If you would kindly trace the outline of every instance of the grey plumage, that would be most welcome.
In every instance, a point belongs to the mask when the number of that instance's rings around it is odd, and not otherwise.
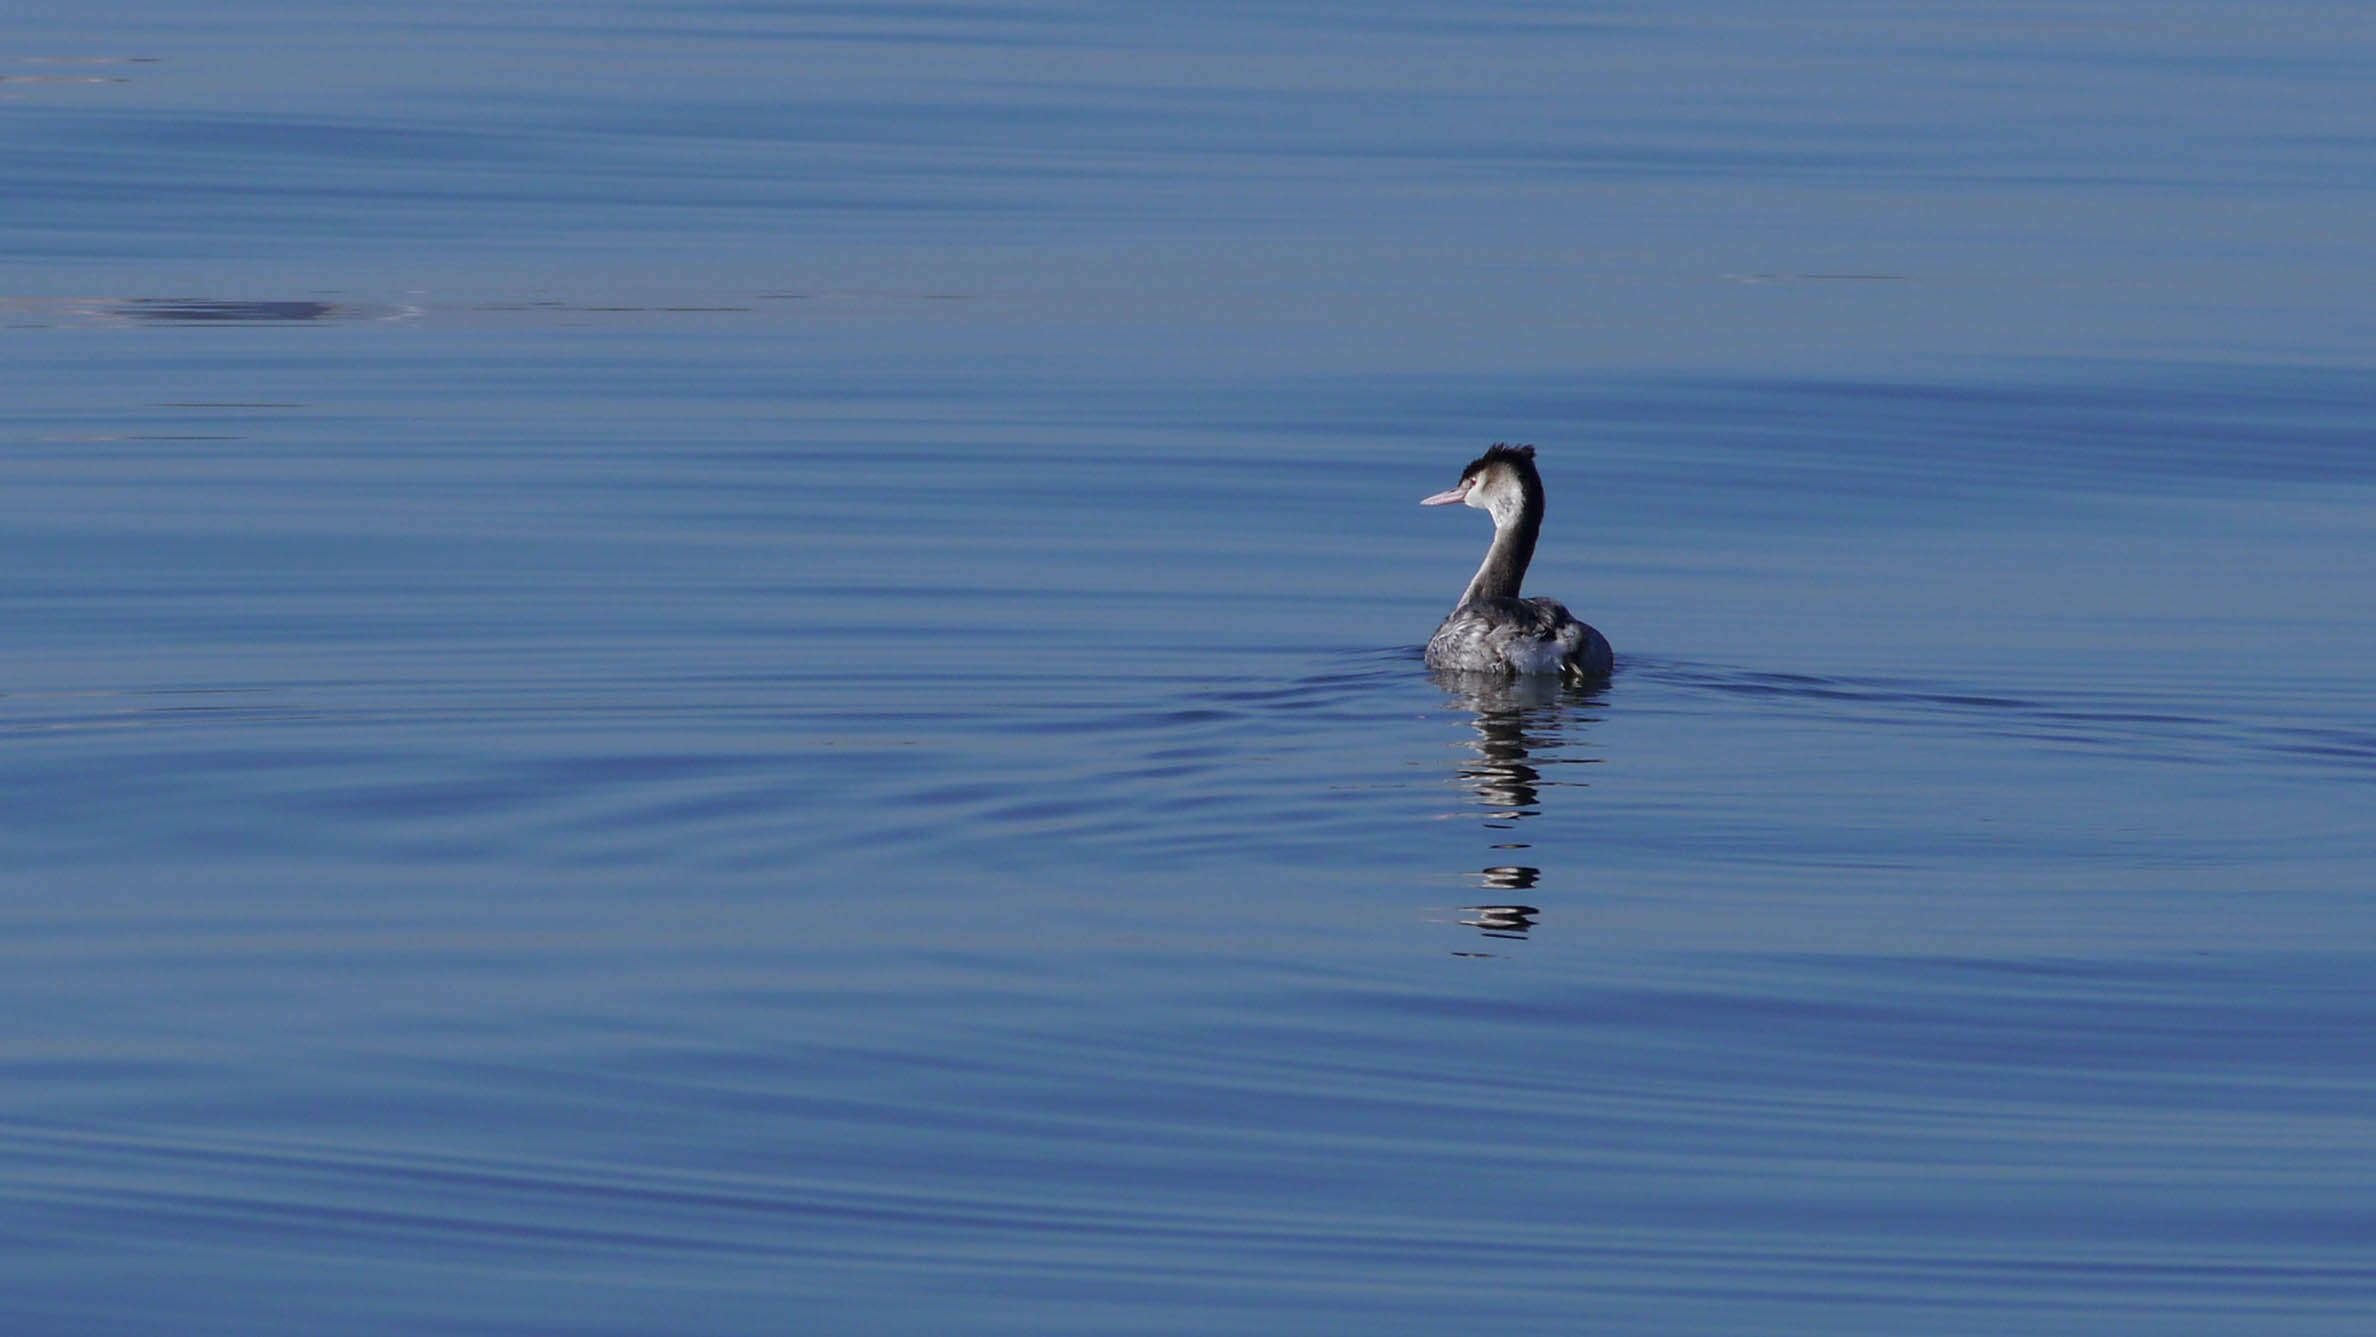
[[[1612,668],[1612,653],[1606,638],[1548,597],[1520,598],[1521,583],[1533,556],[1546,506],[1532,446],[1494,445],[1466,468],[1457,487],[1422,503],[1436,505],[1458,502],[1487,511],[1495,520],[1495,535],[1486,557],[1458,603],[1435,632],[1426,649],[1425,662],[1435,669],[1513,674],[1559,674],[1581,678],[1605,677]]]

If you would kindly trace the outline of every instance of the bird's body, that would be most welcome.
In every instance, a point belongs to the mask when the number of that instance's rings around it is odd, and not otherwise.
[[[1595,630],[1574,618],[1562,605],[1548,598],[1516,599],[1494,598],[1466,601],[1450,613],[1430,640],[1425,657],[1429,667],[1527,674],[1572,673],[1583,675],[1607,673],[1607,646]]]
[[[1496,445],[1464,469],[1459,486],[1423,500],[1424,505],[1462,504],[1486,511],[1495,521],[1495,536],[1482,566],[1426,647],[1425,662],[1433,669],[1511,674],[1559,674],[1582,679],[1608,676],[1613,655],[1605,637],[1550,598],[1521,598],[1520,588],[1539,535],[1545,504],[1532,446]]]

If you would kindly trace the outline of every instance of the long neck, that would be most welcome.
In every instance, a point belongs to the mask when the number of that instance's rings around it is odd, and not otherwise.
[[[1539,487],[1526,490],[1521,503],[1509,513],[1497,513],[1495,534],[1487,555],[1462,596],[1462,604],[1482,598],[1517,598],[1533,555],[1542,523],[1543,503]]]

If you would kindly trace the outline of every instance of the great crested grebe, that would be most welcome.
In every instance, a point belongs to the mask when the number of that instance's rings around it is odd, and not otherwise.
[[[1535,549],[1545,508],[1544,490],[1534,463],[1534,447],[1495,444],[1464,469],[1457,487],[1423,499],[1422,505],[1464,504],[1488,512],[1496,530],[1484,562],[1426,647],[1425,663],[1433,669],[1518,674],[1558,674],[1578,678],[1606,678],[1613,665],[1611,645],[1598,631],[1574,618],[1563,605],[1549,598],[1520,598],[1520,588]]]

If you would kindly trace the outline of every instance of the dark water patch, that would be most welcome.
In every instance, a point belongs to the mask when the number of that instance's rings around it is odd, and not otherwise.
[[[281,300],[239,300],[180,298],[133,299],[114,307],[111,314],[153,323],[252,323],[301,322],[346,318],[349,314],[335,304],[315,301]]]
[[[28,328],[126,324],[171,327],[244,326],[289,326],[367,322],[404,322],[419,318],[423,309],[410,304],[298,298],[163,297],[108,299],[0,299],[0,308],[24,311]],[[149,407],[180,409],[277,409],[314,407],[308,403],[208,401],[159,402]]]

